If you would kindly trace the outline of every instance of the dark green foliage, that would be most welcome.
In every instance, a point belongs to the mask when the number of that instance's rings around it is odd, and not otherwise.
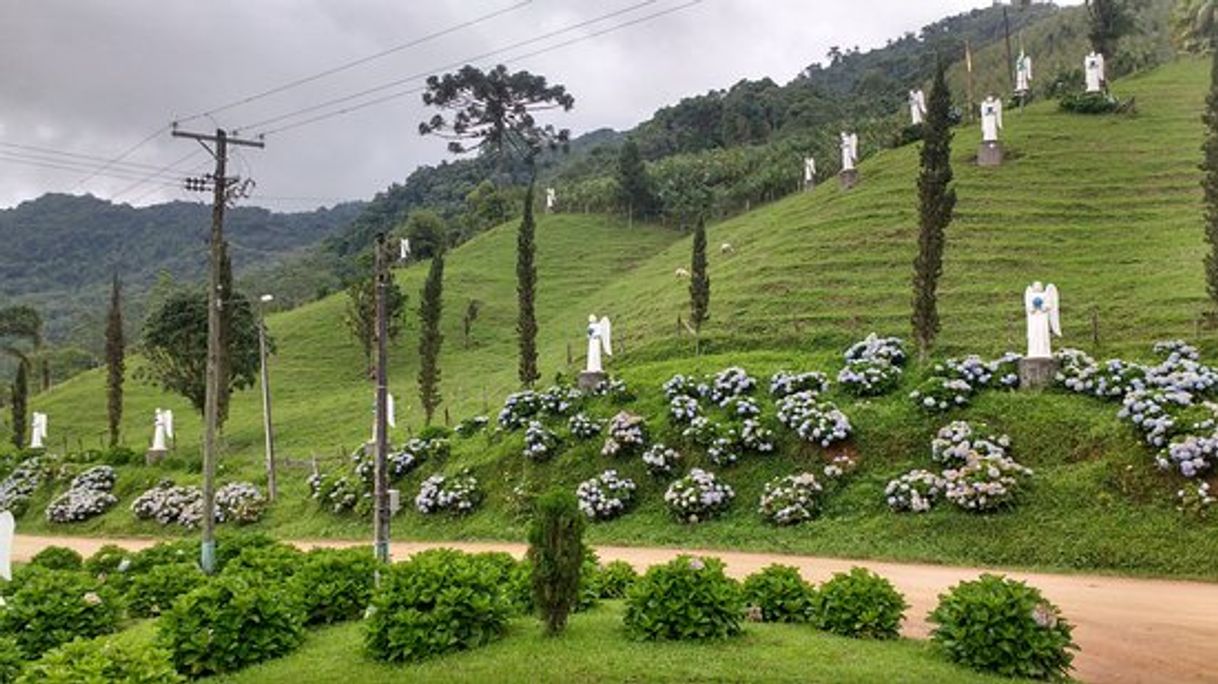
[[[0,635],[0,684],[14,684],[25,663],[18,642],[12,637]]]
[[[624,599],[629,591],[639,579],[638,573],[630,563],[621,560],[617,560],[604,565],[599,568],[599,597],[605,599]]]
[[[255,532],[256,533],[241,533],[226,535],[217,540],[217,570],[223,570],[232,561],[251,549],[258,549],[279,546],[279,542],[268,534]]]
[[[89,640],[79,639],[50,651],[28,666],[19,681],[25,684],[75,684],[80,683],[127,682],[143,684],[176,684],[186,680],[174,670],[168,653],[163,649],[114,638]],[[0,673],[0,683],[6,681]]]
[[[219,285],[219,353],[217,367],[217,372],[219,379],[219,390],[217,402],[218,412],[218,424],[221,428],[227,420],[232,390],[231,384],[234,362],[230,347],[231,342],[235,337],[236,314],[235,303],[236,294],[233,282],[232,263],[227,242],[222,242],[221,247]]]
[[[1094,50],[1110,60],[1115,56],[1119,39],[1134,28],[1133,17],[1127,4],[1128,0],[1086,0],[1088,16],[1088,38]]]
[[[26,435],[28,420],[29,380],[29,362],[23,358],[19,360],[16,375],[10,389],[10,409],[12,433],[12,444],[19,449],[24,448],[26,440]]]
[[[181,540],[169,542],[162,542],[133,554],[127,573],[133,575],[145,572],[157,565],[192,562],[196,561],[199,551],[197,542]],[[222,547],[218,547],[218,549],[222,552]]]
[[[579,508],[576,496],[564,489],[556,488],[540,496],[536,502],[534,517],[529,530],[529,544],[528,557],[532,565],[533,597],[547,634],[554,635],[564,630],[569,615],[580,600],[581,572],[584,560],[585,548],[582,539],[586,521]]]
[[[432,257],[444,251],[447,244],[447,227],[443,218],[434,211],[426,210],[417,210],[411,212],[407,219],[405,228],[406,234],[410,241],[411,255],[412,259],[424,259]]]
[[[450,439],[452,435],[453,431],[445,426],[439,425],[429,425],[422,428],[417,434],[417,438],[422,441],[428,441],[440,439]],[[447,450],[443,454],[447,456]]]
[[[418,373],[418,388],[420,400],[425,414],[425,424],[430,425],[435,411],[443,399],[440,390],[441,371],[439,361],[443,337],[441,328],[444,257],[443,252],[437,252],[432,259],[427,277],[420,294],[420,302],[418,314],[420,323],[419,344],[420,367]]]
[[[125,344],[123,328],[121,285],[116,274],[113,279],[105,335],[105,355],[107,370],[107,409],[109,440],[112,447],[117,446],[120,438],[120,429],[123,407],[123,386],[125,375]]]
[[[280,543],[270,545],[245,548],[237,555],[223,564],[222,574],[244,574],[264,577],[269,581],[284,581],[291,577],[302,562],[304,554],[293,546]]]
[[[124,609],[117,594],[110,588],[78,571],[36,569],[23,574],[20,586],[5,597],[7,605],[0,613],[0,633],[14,638],[25,657],[31,658],[78,637],[90,638],[115,631]]]
[[[103,574],[108,575],[116,572],[125,559],[129,561],[136,554],[114,544],[106,544],[82,563],[86,572],[95,577]]]
[[[368,372],[372,371],[372,354],[376,331],[376,290],[375,279],[370,276],[352,283],[347,289],[348,299],[344,321],[352,335],[360,344],[365,356]],[[387,334],[388,341],[391,345],[401,333],[407,303],[407,299],[395,279],[390,278],[386,288]]]
[[[1212,57],[1210,92],[1207,97],[1203,121],[1206,127],[1206,137],[1202,147],[1203,153],[1202,169],[1204,173],[1202,184],[1204,195],[1204,237],[1210,249],[1204,258],[1207,291],[1211,301],[1218,307],[1218,49]]]
[[[876,639],[894,639],[898,637],[904,611],[908,606],[903,597],[889,581],[864,568],[856,567],[847,573],[837,573],[820,587],[813,599],[815,627],[841,636]]]
[[[52,570],[82,570],[83,560],[81,554],[70,548],[58,546],[48,546],[33,556],[29,564]]]
[[[517,614],[526,615],[534,612],[531,565],[527,559],[518,561],[512,555],[505,552],[486,552],[473,555],[475,559],[483,564],[498,577],[499,584],[504,587],[509,601]]]
[[[374,592],[369,616],[365,621],[365,645],[371,657],[388,662],[410,662],[450,652],[478,647],[500,638],[513,611],[498,570],[473,556],[448,549],[437,549],[416,554],[408,561],[393,566],[382,574],[381,583]]]
[[[955,662],[983,671],[995,673],[1007,677],[1045,679],[1066,679],[1077,645],[1071,641],[1072,627],[1061,615],[1057,607],[1043,598],[1040,591],[1021,582],[984,573],[978,580],[960,583],[939,597],[940,602],[928,619],[936,625],[931,636],[933,642]]]
[[[140,376],[165,390],[185,397],[198,412],[203,413],[205,399],[208,303],[204,292],[178,292],[169,296],[145,321],[143,329],[143,348],[147,366],[140,369]],[[257,326],[250,301],[243,295],[234,293],[227,304],[232,317],[226,347],[230,391],[245,389],[253,385],[258,375],[260,358]]]
[[[472,338],[472,325],[477,319],[483,303],[476,299],[470,299],[462,318],[462,327],[464,347],[468,348],[471,346]]]
[[[143,573],[133,576],[128,584],[126,595],[128,609],[133,617],[155,617],[168,610],[177,598],[199,587],[206,581],[206,577],[196,563],[176,563],[155,566]]]
[[[814,618],[813,601],[815,594],[815,589],[803,579],[796,567],[773,564],[746,578],[743,584],[744,600],[747,606],[759,608],[761,620],[765,622],[809,622]]]
[[[648,173],[637,144],[628,137],[618,152],[616,175],[619,207],[630,217],[644,219],[652,217],[656,213],[657,201],[654,185]]]
[[[690,323],[694,329],[696,334],[700,334],[702,324],[709,318],[710,286],[710,280],[707,270],[707,257],[706,252],[707,242],[704,221],[700,218],[693,234],[689,290],[690,294]]]
[[[361,618],[371,600],[374,574],[379,566],[370,548],[359,547],[347,549],[314,549],[307,554],[292,577],[292,582],[297,586],[295,590],[302,598],[307,624],[331,623]]]
[[[937,287],[942,271],[945,231],[952,219],[956,200],[955,189],[950,187],[953,176],[950,160],[952,134],[950,121],[951,97],[946,81],[945,64],[941,61],[936,72],[927,105],[927,113],[920,156],[920,171],[917,183],[920,215],[918,245],[918,252],[914,262],[912,316],[913,333],[921,356],[925,359],[941,327],[937,307]]]
[[[571,612],[582,612],[594,608],[599,604],[601,595],[601,579],[599,559],[596,553],[589,546],[585,545],[580,570],[578,598]]]
[[[628,636],[638,640],[687,640],[730,637],[741,633],[744,604],[740,584],[724,574],[724,564],[718,558],[698,558],[682,555],[666,564],[651,567],[628,593],[624,623]]]
[[[1106,92],[1094,93],[1076,91],[1063,94],[1059,101],[1059,107],[1062,111],[1081,114],[1106,114],[1116,112],[1120,107],[1120,102],[1114,97]]]
[[[517,278],[518,311],[517,328],[519,351],[519,363],[518,376],[521,383],[526,386],[530,386],[541,376],[536,362],[538,355],[536,341],[538,329],[535,310],[535,296],[537,277],[535,258],[535,224],[533,208],[535,181],[531,181],[526,192],[523,217],[518,230],[516,272]]]
[[[178,598],[170,609],[162,615],[158,624],[158,642],[169,650],[176,670],[190,677],[232,672],[252,664],[284,655],[296,649],[304,639],[304,615],[300,607],[300,598],[291,591],[285,582],[269,581],[262,576],[235,574],[211,578],[194,590]]]

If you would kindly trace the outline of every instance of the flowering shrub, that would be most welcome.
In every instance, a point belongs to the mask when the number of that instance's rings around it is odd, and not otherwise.
[[[701,411],[699,403],[694,397],[687,395],[676,395],[670,399],[669,406],[669,416],[673,423],[680,424],[688,424],[701,415]]]
[[[645,421],[642,416],[623,411],[616,415],[610,420],[607,437],[601,453],[606,456],[627,456],[640,453],[647,443],[647,431]]]
[[[804,580],[796,567],[772,564],[758,572],[748,576],[743,583],[744,603],[751,609],[757,609],[761,622],[776,622],[801,623],[810,621],[813,617],[813,602],[815,591],[811,584]]]
[[[901,376],[901,368],[884,359],[864,359],[851,361],[839,372],[837,379],[843,390],[855,396],[862,397],[880,396],[896,389]]]
[[[820,587],[813,599],[814,622],[817,628],[842,636],[859,638],[894,639],[898,637],[904,610],[909,607],[902,596],[889,581],[864,568],[854,567],[847,573],[837,573]]]
[[[939,603],[928,619],[936,625],[930,638],[953,661],[981,671],[992,672],[1007,677],[1047,679],[1063,679],[1068,675],[1073,657],[1072,626],[1061,616],[1058,608],[1046,600],[1039,591],[1022,582],[984,573],[978,580],[959,583],[940,597]]]
[[[560,441],[558,435],[547,428],[540,421],[531,421],[528,425],[524,437],[523,455],[533,461],[540,462],[550,459],[557,453]]]
[[[770,393],[776,400],[798,392],[810,392],[818,395],[829,391],[830,384],[827,374],[815,371],[796,373],[785,371],[779,371],[772,376],[770,382]]]
[[[909,395],[916,405],[929,412],[943,412],[953,408],[965,406],[974,389],[966,380],[934,376],[925,381]]]
[[[624,381],[618,378],[609,378],[598,383],[591,393],[595,396],[609,398],[613,403],[620,404],[627,403],[634,400],[635,396],[629,389]]]
[[[585,414],[581,412],[574,415],[568,420],[568,428],[572,437],[581,440],[588,440],[600,434],[602,428],[600,423],[590,418]]]
[[[1142,366],[1125,362],[1119,359],[1111,359],[1100,365],[1089,359],[1072,356],[1070,366],[1063,365],[1057,376],[1058,381],[1067,389],[1076,393],[1085,394],[1099,398],[1119,400],[1131,391],[1145,387],[1146,368]]]
[[[784,397],[779,403],[777,416],[780,422],[798,435],[801,440],[824,447],[846,440],[850,437],[852,430],[849,420],[835,405],[829,402],[819,402],[816,396],[809,392],[801,392]]]
[[[974,452],[982,456],[1004,456],[1010,445],[1010,439],[1006,434],[994,435],[984,423],[971,424],[966,421],[955,421],[940,429],[931,442],[932,459],[937,462],[948,464],[962,464],[967,462],[969,455]]]
[[[708,400],[721,407],[726,406],[732,399],[750,394],[755,390],[757,383],[742,367],[729,367],[717,373],[711,380],[709,385],[700,386],[700,390]]]
[[[44,468],[42,460],[38,457],[31,457],[21,462],[0,484],[0,511],[9,510],[17,517],[22,516],[28,507],[30,498],[44,479]]]
[[[990,383],[991,386],[1010,390],[1018,388],[1020,381],[1018,368],[1022,355],[1012,352],[1008,352],[991,363],[993,376]]]
[[[1152,348],[1154,354],[1170,362],[1181,360],[1186,360],[1197,361],[1200,357],[1198,349],[1185,341],[1177,339],[1178,340],[1157,341]]]
[[[820,512],[823,489],[812,473],[805,472],[800,474],[778,477],[766,483],[759,502],[758,511],[767,521],[779,525],[793,525],[813,518]]]
[[[943,477],[946,483],[945,493],[946,499],[966,511],[987,512],[1013,504],[1020,492],[1026,479],[1033,475],[1031,470],[1004,456],[983,456],[976,454],[968,457],[964,466],[943,471]]]
[[[1148,389],[1146,390],[1135,390],[1125,395],[1122,401],[1122,407],[1118,412],[1118,417],[1128,421],[1143,434],[1143,439],[1148,445],[1159,448],[1166,446],[1171,437],[1178,433],[1178,422],[1175,414],[1193,405],[1194,399],[1192,393],[1182,390]]]
[[[682,432],[683,437],[693,443],[702,446],[709,446],[713,444],[718,437],[720,432],[719,426],[708,418],[704,416],[698,416],[691,421],[689,425]]]
[[[733,465],[747,453],[766,454],[774,451],[774,433],[758,421],[750,418],[745,420],[739,428],[729,427],[712,442],[707,452],[709,460],[717,465]]]
[[[474,510],[483,498],[477,479],[465,470],[461,475],[452,477],[437,474],[425,479],[415,500],[416,509],[423,514],[431,514],[439,512],[446,512],[456,515],[466,514]]]
[[[617,517],[626,511],[632,502],[636,488],[633,480],[619,476],[617,471],[610,469],[603,472],[598,476],[580,483],[576,492],[580,510],[591,520],[607,520]]]
[[[635,640],[689,640],[730,637],[740,633],[744,604],[740,585],[725,574],[723,562],[715,558],[698,558],[682,555],[666,564],[653,566],[638,580],[628,594],[624,623],[628,635]]]
[[[159,616],[162,612],[169,609],[177,598],[193,590],[204,583],[207,579],[196,563],[189,562],[156,565],[133,577],[127,590],[126,595],[128,609],[132,616],[144,618]]]
[[[846,362],[880,360],[886,361],[896,366],[901,366],[908,360],[904,348],[904,343],[900,338],[894,337],[879,338],[873,331],[863,340],[854,344],[845,351],[844,356]]]
[[[1211,488],[1208,482],[1202,482],[1196,485],[1190,484],[1177,491],[1177,507],[1182,512],[1191,513],[1203,517],[1218,500],[1211,493]]]
[[[482,415],[478,415],[460,421],[454,428],[454,432],[459,436],[463,438],[469,438],[483,431],[489,423],[489,417]]]
[[[138,496],[131,504],[131,509],[137,519],[152,520],[162,525],[177,524],[188,529],[195,529],[202,522],[202,493],[199,488],[191,486],[176,486],[171,480],[163,480],[154,487]]]
[[[261,519],[268,505],[267,500],[253,484],[246,482],[236,482],[223,485],[216,490],[215,494],[216,518],[217,522],[234,522],[241,525],[257,522]]]
[[[30,560],[30,565],[51,570],[81,570],[83,559],[80,553],[67,547],[51,545],[44,548],[33,556]]]
[[[552,416],[565,416],[578,406],[584,396],[576,389],[553,386],[538,395],[541,405],[541,411],[545,414]]]
[[[824,467],[822,472],[826,480],[836,480],[841,478],[857,469],[857,460],[846,454],[838,454],[832,458],[831,462]]]
[[[1169,444],[1156,459],[1158,466],[1165,470],[1174,468],[1186,478],[1194,478],[1218,466],[1218,434],[1207,436],[1187,435],[1182,439]]]
[[[22,653],[28,658],[34,658],[51,649],[79,637],[90,638],[116,631],[122,615],[122,605],[117,595],[105,584],[80,572],[34,567],[25,572],[19,585],[4,597],[5,605],[0,610],[0,633],[13,637]]]
[[[942,377],[962,380],[972,387],[987,387],[994,378],[997,362],[987,362],[977,355],[969,355],[961,359],[952,358],[934,366],[935,374]]]
[[[667,447],[661,443],[655,443],[642,454],[642,459],[649,473],[654,476],[666,476],[676,473],[682,459],[680,453],[673,449]]]
[[[681,396],[688,396],[692,397],[700,394],[698,387],[698,382],[694,379],[681,374],[676,374],[662,385],[662,389],[667,399],[671,400],[676,397]]]
[[[318,473],[311,474],[308,480],[312,498],[325,508],[334,513],[339,514],[355,510],[362,497],[367,495],[367,487],[352,477]]]
[[[543,400],[536,392],[528,390],[511,394],[505,399],[505,403],[498,416],[498,425],[507,430],[515,430],[524,427],[543,411]]]
[[[891,510],[899,512],[904,511],[920,513],[929,511],[944,493],[946,482],[941,476],[926,470],[915,469],[889,482],[885,489],[886,501]]]
[[[101,465],[90,468],[74,478],[71,482],[67,492],[53,500],[46,508],[45,513],[48,522],[65,523],[82,521],[101,514],[108,510],[117,503],[117,499],[111,492],[117,479],[113,466]]]
[[[714,474],[694,467],[687,475],[672,482],[666,491],[664,498],[667,505],[675,517],[684,522],[694,523],[711,518],[728,509],[735,495],[733,488],[725,483],[719,482]]]

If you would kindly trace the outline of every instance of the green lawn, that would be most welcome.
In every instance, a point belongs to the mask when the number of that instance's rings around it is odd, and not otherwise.
[[[473,651],[447,655],[415,665],[391,666],[369,660],[362,652],[362,636],[358,622],[311,631],[299,653],[209,681],[260,684],[349,681],[368,682],[708,682],[994,682],[1010,680],[980,675],[945,662],[925,643],[911,641],[879,642],[856,640],[823,634],[805,625],[750,624],[739,639],[706,643],[639,643],[628,640],[621,626],[622,606],[614,601],[590,613],[573,615],[568,631],[560,638],[544,638],[536,620],[524,617],[513,622],[506,639]]]

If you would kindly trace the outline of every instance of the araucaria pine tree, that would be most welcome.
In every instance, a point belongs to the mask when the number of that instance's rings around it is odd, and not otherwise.
[[[1218,308],[1218,51],[1214,51],[1211,73],[1211,86],[1203,119],[1208,131],[1203,145],[1204,159],[1202,166],[1204,173],[1203,185],[1205,202],[1205,237],[1210,249],[1205,258],[1205,270],[1208,293],[1214,305]]]
[[[917,257],[914,262],[912,327],[920,356],[924,361],[940,328],[937,306],[937,287],[942,271],[946,227],[951,223],[957,195],[951,185],[953,174],[950,162],[952,132],[950,126],[951,97],[946,81],[944,63],[939,61],[928,102],[918,181],[918,188],[920,216]]]
[[[535,311],[535,295],[537,276],[535,261],[535,224],[533,207],[534,189],[535,182],[531,178],[526,193],[523,218],[518,231],[516,275],[517,279],[518,309],[517,329],[519,348],[519,380],[526,386],[531,386],[540,376],[537,361],[538,356],[536,344],[538,329]]]
[[[442,251],[436,253],[432,259],[429,271],[420,296],[419,317],[420,325],[419,348],[420,365],[418,375],[418,389],[421,403],[425,413],[425,423],[430,424],[435,410],[442,400],[439,387],[441,376],[439,364],[439,356],[443,339],[441,328],[444,257]]]
[[[120,428],[123,410],[123,388],[125,373],[125,344],[123,328],[121,286],[117,274],[112,280],[112,288],[105,335],[105,354],[107,370],[107,401],[109,442],[112,447],[118,445],[120,438]]]
[[[710,288],[710,280],[707,270],[707,257],[706,253],[707,241],[704,221],[700,218],[693,234],[693,240],[690,275],[690,323],[694,330],[696,339],[696,353],[700,352],[700,336],[702,324],[709,318]]]
[[[568,616],[578,602],[580,591],[580,574],[584,556],[583,534],[586,523],[575,495],[565,489],[555,488],[538,498],[529,533],[528,557],[532,564],[532,586],[534,601],[544,625],[546,635],[556,635],[565,628]]]
[[[13,445],[19,449],[24,448],[26,439],[27,415],[29,388],[28,380],[29,364],[26,359],[19,360],[15,379],[11,387],[10,406],[11,412]]]

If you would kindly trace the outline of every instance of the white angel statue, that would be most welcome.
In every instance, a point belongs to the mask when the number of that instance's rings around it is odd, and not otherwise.
[[[40,449],[44,448],[44,443],[48,435],[48,419],[46,413],[35,412],[32,416],[31,426],[30,445],[30,449]]]
[[[587,331],[588,341],[587,360],[585,372],[590,374],[597,373],[603,373],[602,360],[602,349],[605,355],[612,356],[611,335],[611,323],[607,317],[602,317],[599,321],[593,313],[589,318]]]
[[[858,160],[858,138],[856,133],[840,132],[840,138],[841,154],[842,158],[841,171],[851,171],[855,169],[855,165]]]
[[[1016,80],[1015,93],[1021,95],[1025,95],[1030,92],[1031,88],[1032,74],[1032,58],[1021,50],[1019,57],[1016,60]]]
[[[0,578],[8,581],[12,581],[11,560],[15,531],[15,520],[10,510],[0,511]],[[0,600],[1,607],[4,601]]]
[[[555,211],[557,200],[556,190],[549,186],[546,190],[546,200],[545,205],[547,213],[551,213]]]
[[[925,96],[923,90],[918,89],[908,91],[908,105],[910,113],[912,125],[917,126],[923,124],[927,111]]]
[[[1001,100],[991,94],[981,103],[980,107],[983,143],[998,142],[999,132],[1003,127],[1003,108]]]
[[[171,410],[163,410],[158,407],[155,411],[154,434],[151,451],[158,452],[162,452],[167,451],[167,440],[172,439],[174,435],[173,414]]]
[[[1084,65],[1086,88],[1086,92],[1091,93],[1097,93],[1102,91],[1106,84],[1105,61],[1103,54],[1093,51],[1085,57]]]
[[[409,238],[400,238],[399,247],[399,261],[405,262],[409,260],[411,255],[411,247]]]
[[[1058,289],[1051,283],[1046,286],[1037,280],[1025,290],[1025,306],[1027,318],[1027,329],[1028,347],[1027,358],[1036,359],[1052,358],[1051,343],[1051,335],[1061,336]]]
[[[816,173],[816,165],[814,157],[809,156],[804,158],[804,186],[809,187],[815,183]]]

